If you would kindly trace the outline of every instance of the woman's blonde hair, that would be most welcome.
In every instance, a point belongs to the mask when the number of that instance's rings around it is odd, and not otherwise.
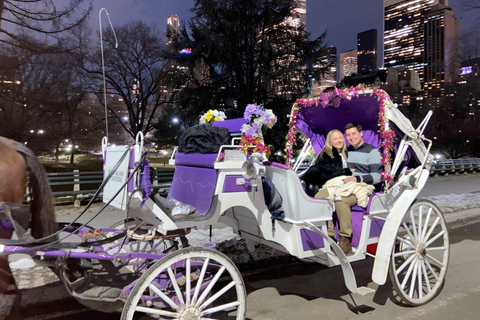
[[[343,138],[343,136],[342,132],[338,130],[335,129],[330,131],[327,135],[325,142],[325,146],[324,147],[319,154],[320,157],[323,153],[327,153],[331,158],[334,158],[332,150],[333,148],[332,141],[332,137],[333,133],[337,132],[341,134]],[[347,157],[346,148],[345,138],[342,139],[344,139],[344,143],[341,152],[346,162],[347,161]]]

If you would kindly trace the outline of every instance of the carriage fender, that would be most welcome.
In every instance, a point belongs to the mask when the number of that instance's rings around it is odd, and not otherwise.
[[[423,188],[429,176],[428,170],[423,169],[419,172],[419,176],[416,187],[409,189],[407,189],[399,196],[387,217],[381,233],[379,239],[372,274],[372,280],[379,285],[385,284],[387,276],[391,255],[398,229],[403,219],[405,214],[419,193]]]

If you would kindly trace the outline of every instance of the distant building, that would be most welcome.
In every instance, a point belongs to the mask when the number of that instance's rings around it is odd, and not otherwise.
[[[377,29],[371,29],[357,34],[357,46],[358,66],[357,73],[360,75],[372,72],[377,70]]]
[[[174,38],[178,37],[180,26],[179,16],[176,14],[170,16],[167,20],[167,44],[170,44],[171,42]]]
[[[384,89],[387,79],[387,71],[382,69],[383,70],[378,70],[360,75],[355,74],[347,76],[345,76],[341,84],[343,87],[347,87],[358,86],[360,83],[366,87],[375,87],[379,88]]]
[[[344,77],[341,86],[348,87],[361,85],[367,87],[376,87],[384,90],[391,96],[392,100],[400,106],[406,106],[410,104],[412,99],[416,99],[422,94],[420,81],[417,73],[413,70],[409,70],[404,67],[398,68],[381,69],[361,75],[352,75]]]
[[[358,66],[357,61],[358,60],[357,55],[357,49],[354,49],[340,54],[339,62],[340,82],[342,82],[342,81],[345,76],[349,76],[357,73]]]
[[[329,87],[333,87],[337,85],[337,66],[336,68],[337,62],[337,48],[331,45],[327,50],[326,56],[321,60],[322,64],[330,64],[329,72],[324,75],[321,79],[312,79],[312,85],[311,96],[316,97],[320,95],[325,89]]]
[[[307,10],[306,0],[296,0],[294,4],[294,7],[290,16],[288,19],[292,26],[301,27],[301,26],[305,27],[306,25],[306,8]]]
[[[424,96],[431,99],[445,96],[445,85],[451,83],[459,76],[460,70],[460,60],[458,55],[457,46],[459,30],[459,22],[451,8],[442,4],[432,7],[431,11],[427,14],[424,26],[425,40],[425,44],[424,61],[425,65],[424,70]]]
[[[21,84],[21,78],[19,72],[19,68],[20,66],[18,58],[4,56],[0,56],[0,86],[2,87],[2,91],[6,89],[9,90],[13,86]]]
[[[452,10],[448,5],[448,0],[384,0],[384,68],[395,68],[404,67],[409,70],[414,70],[418,75],[426,98],[443,97],[446,84],[452,82],[459,67],[455,44],[458,37],[458,22]]]

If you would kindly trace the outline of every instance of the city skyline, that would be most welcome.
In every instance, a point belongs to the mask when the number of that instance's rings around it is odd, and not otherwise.
[[[382,60],[383,52],[383,1],[373,0],[365,0],[361,1],[349,0],[330,1],[324,0],[307,0],[307,30],[311,33],[312,38],[320,36],[323,32],[327,30],[326,45],[337,47],[338,53],[349,51],[357,47],[357,34],[364,31],[374,28],[378,30],[378,67],[384,66]],[[98,11],[103,7],[107,9],[114,25],[121,25],[131,20],[141,20],[147,23],[155,23],[160,32],[166,33],[166,21],[171,14],[178,14],[181,27],[192,15],[189,10],[193,7],[194,0],[177,1],[173,0],[164,0],[160,1],[150,0],[135,1],[131,0],[96,0],[89,24],[98,29]],[[459,0],[449,0],[449,5],[460,20],[460,33],[466,32],[474,23],[475,12],[460,12]]]

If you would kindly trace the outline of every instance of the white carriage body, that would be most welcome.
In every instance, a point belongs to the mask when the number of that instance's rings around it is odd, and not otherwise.
[[[210,209],[204,216],[173,216],[152,196],[145,203],[141,208],[142,193],[130,193],[129,215],[151,225],[155,230],[164,234],[170,231],[189,228],[200,229],[222,222],[230,226],[246,240],[250,250],[257,243],[265,244],[300,258],[315,261],[329,266],[340,265],[348,272],[348,262],[364,259],[369,254],[368,246],[378,243],[372,279],[379,284],[385,283],[390,258],[397,230],[406,212],[424,186],[429,175],[429,169],[433,162],[433,158],[424,142],[432,143],[423,137],[423,131],[430,115],[416,130],[392,102],[385,103],[385,118],[394,123],[403,133],[403,138],[396,151],[396,157],[389,172],[396,177],[395,182],[387,192],[372,195],[368,210],[362,217],[361,235],[353,254],[346,257],[338,250],[338,246],[330,242],[327,236],[327,222],[332,220],[333,202],[327,199],[316,199],[306,195],[296,171],[281,166],[258,164],[264,168],[264,174],[253,177],[251,181],[244,178],[245,169],[242,162],[228,161],[215,162],[211,170],[216,170],[216,181]],[[272,222],[271,215],[265,203],[261,179],[262,175],[271,180],[282,198],[282,206],[285,216],[285,220]],[[415,169],[398,171],[408,149],[411,149],[422,164]],[[384,226],[380,234],[371,234],[372,225],[379,224]],[[139,159],[142,149],[140,138],[135,151],[135,158]],[[235,190],[226,191],[227,180],[239,187]],[[310,238],[314,232],[323,234],[320,241]],[[219,153],[229,148],[238,149],[233,140],[231,145],[222,147]],[[346,285],[352,289],[355,285],[353,276],[353,282]],[[367,88],[360,94],[372,94]],[[304,244],[313,241],[318,243],[310,246]]]

